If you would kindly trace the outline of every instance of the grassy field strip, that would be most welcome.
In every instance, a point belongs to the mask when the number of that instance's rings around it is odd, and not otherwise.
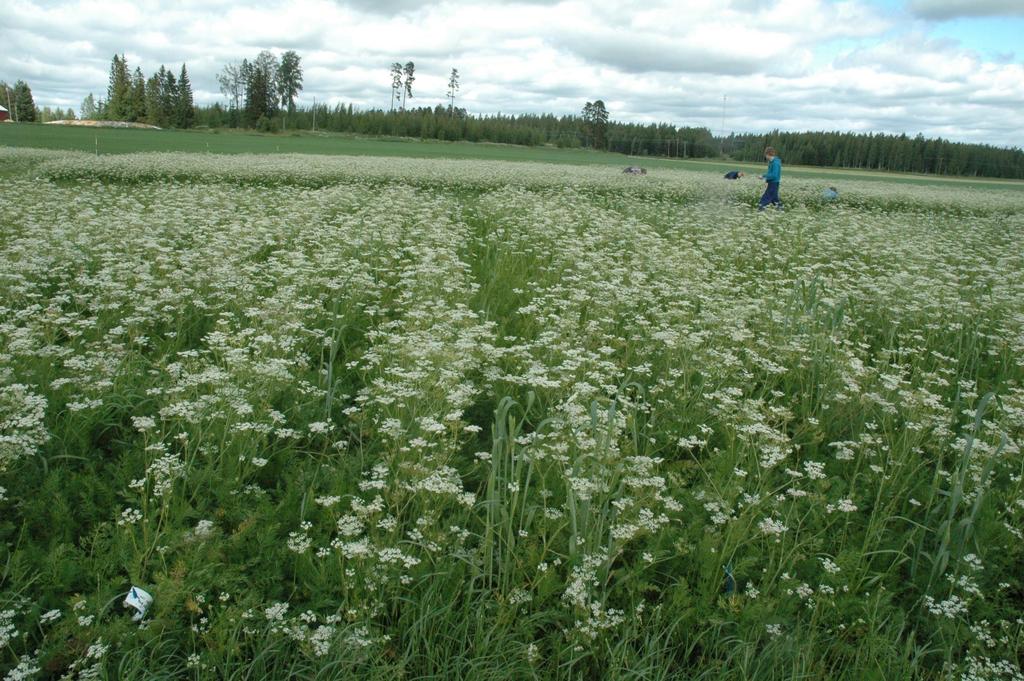
[[[205,131],[143,130],[34,125],[0,125],[0,144],[11,147],[56,149],[105,154],[126,154],[140,152],[177,152],[231,154],[297,154],[489,160],[584,165],[607,165],[621,168],[632,163],[652,169],[681,169],[722,174],[731,169],[741,169],[750,176],[743,183],[762,186],[757,178],[765,169],[763,165],[709,160],[632,157],[589,150],[542,147],[526,147],[483,143],[422,141],[413,139],[373,138],[327,133],[296,132],[288,135],[271,135],[245,131],[221,130]],[[941,185],[953,184],[1024,191],[1024,182],[1010,180],[940,177],[858,170],[787,166],[785,170],[786,177],[817,179],[824,182],[873,181],[894,184]]]

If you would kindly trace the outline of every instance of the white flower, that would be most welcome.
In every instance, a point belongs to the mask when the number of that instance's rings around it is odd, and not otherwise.
[[[156,428],[156,422],[154,418],[147,416],[137,417],[133,416],[131,419],[133,427],[142,432]]]
[[[210,520],[204,519],[198,521],[194,529],[188,532],[185,537],[186,541],[200,541],[212,537],[216,530],[215,523]]]
[[[264,613],[268,622],[282,622],[289,607],[289,604],[285,602],[278,602],[264,609]]]
[[[52,609],[41,615],[40,620],[40,624],[46,624],[55,621],[61,617],[62,613],[59,609]]]
[[[312,545],[312,539],[302,532],[291,532],[286,543],[288,548],[295,553],[302,554],[308,551]]]
[[[759,526],[763,533],[770,536],[778,536],[788,531],[789,529],[785,524],[778,520],[766,517],[760,521]]]
[[[819,559],[822,564],[823,569],[830,574],[836,574],[840,572],[840,567],[828,557],[820,557]]]
[[[814,480],[818,480],[827,478],[824,472],[824,463],[812,461],[805,461],[803,465],[809,479]]]
[[[132,508],[122,510],[121,516],[117,521],[117,526],[123,526],[132,525],[142,520],[143,516],[142,512],[140,510]]]
[[[857,507],[848,499],[843,499],[835,504],[826,504],[825,509],[827,514],[831,514],[837,512],[849,512],[856,511]]]

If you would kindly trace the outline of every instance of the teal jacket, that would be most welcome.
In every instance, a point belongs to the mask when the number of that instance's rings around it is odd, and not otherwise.
[[[762,178],[768,181],[780,182],[781,178],[781,159],[776,155],[770,162],[766,173],[762,175]]]

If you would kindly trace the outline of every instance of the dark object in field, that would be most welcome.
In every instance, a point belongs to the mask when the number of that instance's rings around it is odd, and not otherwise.
[[[733,573],[733,567],[731,563],[724,566],[725,575],[724,594],[731,596],[736,594],[736,582]]]
[[[741,179],[744,175],[744,173],[740,171],[735,170],[727,172],[724,176],[724,179],[733,180]]]
[[[646,175],[647,173],[647,169],[636,166],[629,166],[623,170],[623,174]]]

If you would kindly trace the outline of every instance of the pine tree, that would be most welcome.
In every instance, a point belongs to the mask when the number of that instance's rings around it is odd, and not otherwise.
[[[176,123],[178,128],[190,128],[194,126],[195,122],[195,109],[193,99],[193,94],[185,63],[183,63],[177,85],[176,117]]]
[[[134,72],[132,79],[128,121],[141,121],[145,119],[146,115],[146,96],[145,79],[141,70],[138,66]]]
[[[293,51],[289,50],[283,54],[276,74],[277,90],[281,105],[285,107],[286,116],[295,112],[294,99],[301,90],[303,75],[301,65],[301,58]]]
[[[270,116],[267,105],[267,101],[269,89],[266,75],[263,69],[253,67],[250,71],[246,91],[245,122],[247,127],[256,127],[262,119],[267,120]]]
[[[120,68],[120,58],[116,53],[112,59],[109,71],[108,84],[107,100],[108,105],[106,111],[113,111],[117,109],[117,92],[118,86],[117,79]]]
[[[164,75],[162,65],[161,70],[156,73],[147,80],[145,86],[145,119],[149,124],[164,127],[168,123],[162,119],[161,92]]]
[[[415,79],[414,75],[415,67],[414,62],[408,61],[403,68],[403,72],[405,76],[404,84],[404,88],[402,100],[402,109],[405,110],[406,97],[411,98],[413,97],[412,85]]]
[[[15,83],[13,90],[14,106],[16,118],[18,122],[35,122],[37,118],[37,112],[32,95],[31,90],[26,82],[20,80]]]
[[[109,79],[106,113],[106,117],[110,120],[124,121],[129,119],[131,103],[131,83],[125,58],[115,54],[111,63]]]
[[[398,101],[402,87],[402,65],[398,62],[394,62],[391,66],[391,105],[390,109],[392,112],[395,108],[396,101]]]
[[[457,69],[453,68],[450,77],[448,84],[448,97],[450,101],[448,112],[450,117],[454,111],[454,105],[456,93],[459,89],[459,74]]]
[[[165,125],[173,126],[177,124],[178,96],[178,92],[177,83],[174,74],[170,71],[161,66],[163,73],[163,80],[161,84],[160,95],[161,120],[165,121]]]
[[[268,119],[276,112],[279,99],[278,95],[277,78],[279,67],[278,59],[269,50],[262,50],[251,64],[253,70],[261,72],[262,79],[265,83],[264,101],[262,109]]]
[[[605,138],[609,118],[609,114],[602,99],[594,102],[587,102],[582,111],[582,117],[585,129],[592,141],[592,146],[596,149],[601,149],[605,148]]]

